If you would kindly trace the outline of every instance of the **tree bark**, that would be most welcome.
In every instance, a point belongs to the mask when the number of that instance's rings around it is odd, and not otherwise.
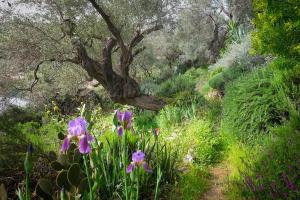
[[[140,91],[139,85],[134,79],[129,76],[129,73],[125,73],[117,74],[113,69],[112,62],[111,58],[112,50],[116,44],[115,38],[108,38],[102,52],[103,60],[101,63],[89,57],[85,48],[81,42],[77,41],[73,43],[77,50],[78,62],[82,67],[86,72],[87,70],[88,75],[96,79],[108,92],[110,97],[113,101],[117,103],[126,104],[149,110],[159,110],[164,107],[165,103],[162,99],[152,96],[143,95]],[[122,67],[120,64],[116,67]]]

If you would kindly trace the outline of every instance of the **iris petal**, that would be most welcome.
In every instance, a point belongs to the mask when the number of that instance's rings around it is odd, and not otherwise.
[[[147,172],[151,173],[152,171],[152,170],[146,162],[144,162],[143,165],[144,170]]]
[[[126,173],[130,173],[134,170],[135,166],[134,164],[129,164],[126,170]]]
[[[132,116],[132,112],[126,110],[123,116],[123,120],[121,121],[127,121],[127,122],[131,121]]]
[[[65,152],[69,149],[70,145],[70,139],[67,137],[66,137],[63,142],[62,146],[61,147],[61,151],[64,152]]]
[[[85,119],[81,117],[77,117],[76,119],[70,121],[69,124],[68,130],[69,134],[75,136],[79,136],[86,133],[87,129],[87,123]]]
[[[118,130],[118,136],[122,137],[121,136],[123,135],[124,131],[123,132],[123,127],[119,126],[117,132]]]
[[[139,150],[135,152],[132,154],[132,161],[139,164],[140,163],[142,163],[144,161],[145,155],[142,151]]]
[[[88,141],[88,138],[85,134],[79,141],[79,150],[81,154],[86,154],[90,153],[91,149],[90,145]]]
[[[87,125],[87,121],[83,118],[81,117],[77,117],[76,119],[77,123],[81,125],[82,127],[82,128],[86,129]]]
[[[94,138],[90,133],[86,133],[88,143],[89,142],[90,142],[94,140]]]
[[[123,114],[119,109],[117,110],[116,111],[119,123],[120,122],[124,121],[123,120]]]

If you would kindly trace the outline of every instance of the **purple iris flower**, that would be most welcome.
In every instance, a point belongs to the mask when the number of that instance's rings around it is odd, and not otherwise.
[[[141,151],[139,150],[135,152],[132,154],[132,161],[135,163],[139,164],[143,162],[145,157],[145,154]]]
[[[120,136],[122,136],[124,131],[123,132],[123,128],[124,127],[120,126],[117,128],[118,136],[122,137]]]
[[[118,119],[118,122],[126,129],[130,129],[132,125],[132,121],[133,113],[127,110],[125,112],[119,111],[121,110],[116,110],[116,114]]]
[[[68,132],[71,135],[75,136],[79,136],[85,134],[85,133],[87,129],[87,124],[86,120],[81,117],[79,117],[75,119],[70,121],[69,123]]]
[[[61,149],[62,152],[66,152],[69,148],[71,143],[71,139],[74,137],[76,137],[79,141],[79,149],[80,153],[85,154],[90,153],[91,149],[90,142],[94,139],[92,135],[87,132],[87,123],[85,119],[81,117],[79,117],[75,119],[70,121],[69,123],[68,130],[68,134],[66,138],[64,140]]]
[[[152,171],[152,170],[149,166],[144,160],[145,158],[145,154],[141,151],[139,150],[135,152],[132,155],[132,161],[128,166],[126,171],[127,173],[131,173],[135,168],[139,166],[143,166],[144,170],[147,172],[151,173]]]
[[[130,173],[134,170],[135,166],[135,165],[131,163],[132,164],[129,164],[126,170],[126,173]]]

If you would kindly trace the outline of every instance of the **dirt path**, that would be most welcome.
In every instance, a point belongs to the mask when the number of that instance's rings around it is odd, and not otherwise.
[[[200,200],[226,200],[226,197],[223,192],[224,186],[226,182],[226,178],[227,178],[229,174],[229,169],[225,166],[227,165],[223,163],[211,169],[210,172],[212,176],[211,180],[210,181],[210,188],[203,196]]]

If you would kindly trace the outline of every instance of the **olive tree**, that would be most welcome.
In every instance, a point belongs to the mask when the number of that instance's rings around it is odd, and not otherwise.
[[[1,19],[0,26],[6,27],[6,31],[0,31],[0,46],[1,52],[5,52],[5,59],[8,60],[7,65],[16,68],[19,74],[32,69],[34,76],[34,80],[29,88],[24,88],[31,92],[39,80],[39,71],[41,67],[50,63],[55,63],[58,67],[57,73],[59,73],[59,67],[65,67],[66,63],[79,67],[85,71],[88,77],[95,79],[104,87],[113,101],[118,103],[127,104],[147,109],[158,110],[164,106],[164,101],[159,98],[142,94],[137,81],[133,79],[130,72],[133,61],[145,48],[142,44],[143,39],[149,34],[160,29],[173,18],[173,11],[178,2],[174,0],[103,0],[99,1],[95,0],[16,0],[7,2],[6,6],[1,5],[0,14]]]

